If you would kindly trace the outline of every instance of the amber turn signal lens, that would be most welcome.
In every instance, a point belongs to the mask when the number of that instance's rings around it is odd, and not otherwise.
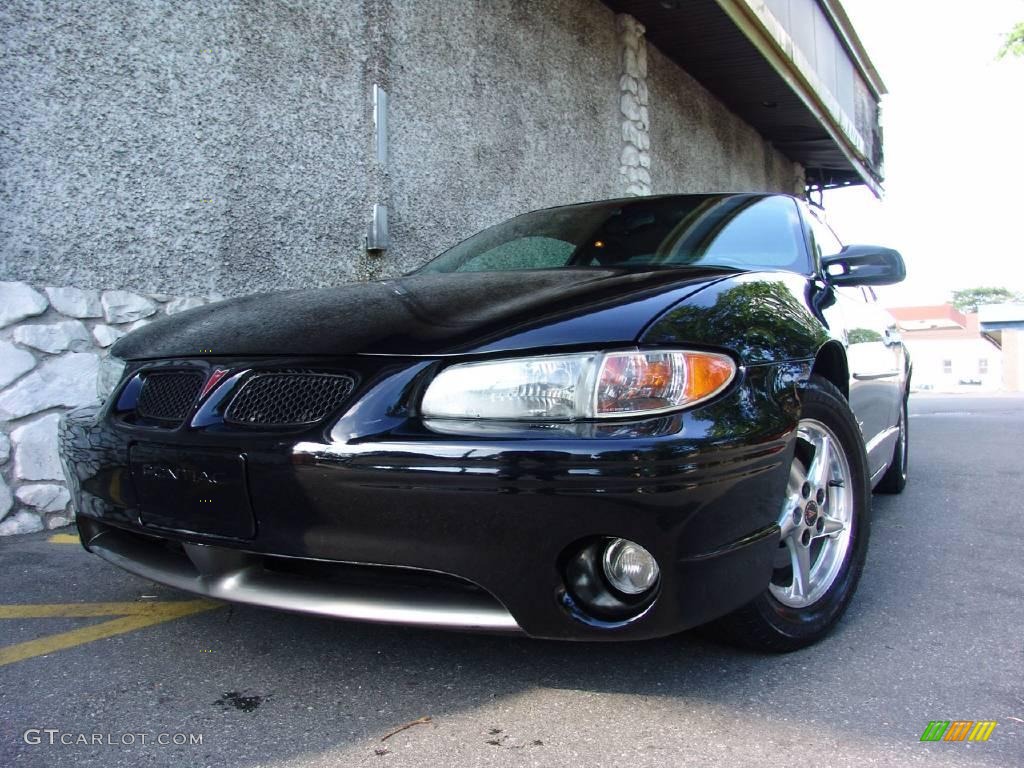
[[[732,378],[735,372],[735,365],[732,360],[724,356],[698,353],[684,353],[687,359],[687,378],[685,390],[685,396],[688,401],[694,401],[706,398],[720,391]]]
[[[596,390],[596,414],[600,416],[634,414],[650,414],[688,406],[717,394],[728,384],[735,372],[735,365],[730,357],[712,352],[660,351],[635,351],[606,353],[602,362]]]

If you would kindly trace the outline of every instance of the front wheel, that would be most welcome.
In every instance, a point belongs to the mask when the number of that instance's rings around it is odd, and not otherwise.
[[[795,650],[812,644],[829,632],[844,612],[855,591],[865,561],[869,536],[869,491],[866,455],[859,429],[843,395],[827,380],[814,376],[802,392],[802,407],[787,487],[779,515],[780,540],[771,581],[765,591],[752,602],[717,622],[720,635],[756,649],[781,652]]]

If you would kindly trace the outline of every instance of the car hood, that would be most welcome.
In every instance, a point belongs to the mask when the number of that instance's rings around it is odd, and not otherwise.
[[[233,355],[343,355],[347,354],[440,355],[481,353],[573,345],[632,343],[657,315],[691,294],[737,271],[717,268],[687,268],[639,272],[622,270],[584,268],[535,271],[423,274],[391,280],[349,284],[327,289],[263,293],[214,303],[153,322],[120,339],[111,351],[124,359],[143,359]]]

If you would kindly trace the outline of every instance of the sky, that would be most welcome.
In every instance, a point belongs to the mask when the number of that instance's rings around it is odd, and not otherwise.
[[[827,192],[824,200],[828,221],[846,243],[879,243],[901,251],[909,273],[904,284],[878,289],[880,302],[889,307],[943,303],[955,289],[983,286],[1000,286],[1024,292],[1024,58],[995,60],[1006,32],[1024,18],[1024,0],[975,0],[970,4],[947,2],[895,2],[891,0],[843,0],[843,5],[890,93],[882,99],[885,164],[884,196],[880,202],[863,185]]]

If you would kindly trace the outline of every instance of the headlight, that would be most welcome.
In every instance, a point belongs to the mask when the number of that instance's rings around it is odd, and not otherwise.
[[[101,401],[105,401],[117,386],[121,379],[125,369],[126,363],[123,359],[108,354],[99,364],[97,376],[97,393]]]
[[[704,352],[672,350],[632,351],[545,356],[453,365],[440,372],[427,389],[422,402],[422,413],[427,418],[555,421],[658,414],[694,405],[719,393],[731,382],[736,372],[735,363],[726,355]]]

